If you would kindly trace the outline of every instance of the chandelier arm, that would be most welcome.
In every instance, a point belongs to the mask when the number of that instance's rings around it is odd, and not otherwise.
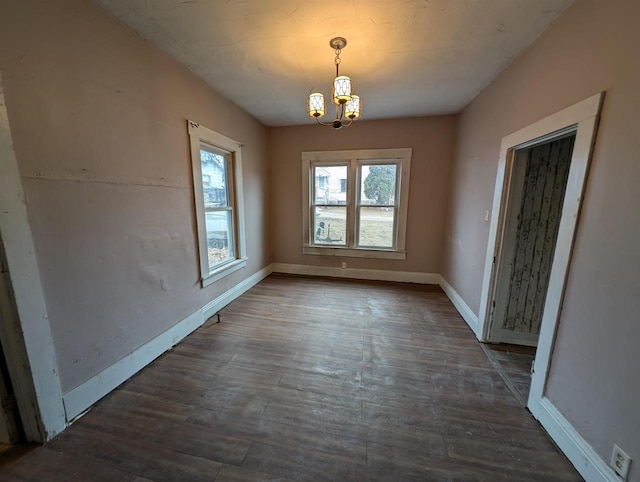
[[[318,124],[324,126],[333,126],[333,121],[327,123],[320,121],[318,117],[315,118]]]
[[[341,102],[339,106],[339,111],[340,109],[339,116],[338,115],[338,111],[336,114],[337,119],[341,121],[346,116],[344,116],[346,104],[346,102]]]
[[[343,127],[347,127],[353,124],[354,119],[346,118],[342,121],[342,125]],[[347,122],[348,120],[348,124]]]

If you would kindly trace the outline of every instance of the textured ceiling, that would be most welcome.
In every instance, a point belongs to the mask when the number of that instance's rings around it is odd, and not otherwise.
[[[459,112],[564,10],[573,0],[186,0],[93,0],[114,16],[194,72],[219,92],[269,126],[294,125],[314,122],[306,114],[306,97],[313,88],[329,96],[334,72],[334,53],[328,41],[335,36],[347,37],[348,44],[342,53],[341,73],[352,78],[356,92],[364,100],[363,119],[419,116]]]

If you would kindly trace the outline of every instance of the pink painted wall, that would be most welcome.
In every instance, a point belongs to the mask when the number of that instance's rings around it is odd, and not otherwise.
[[[640,204],[640,136],[640,56],[640,3],[627,0],[577,0],[538,40],[471,103],[461,114],[455,160],[452,170],[449,216],[445,236],[442,273],[471,308],[478,313],[489,224],[483,221],[484,210],[489,209],[492,201],[500,141],[502,137],[600,91],[607,91],[574,250],[546,395],[604,460],[609,461],[613,444],[617,443],[636,461],[640,459],[640,387],[638,342],[640,338],[640,225],[638,211]],[[630,480],[640,482],[640,467],[632,465]]]
[[[429,273],[439,273],[443,230],[456,117],[452,116],[433,117],[370,121],[360,121],[350,127],[337,131],[328,127],[318,127],[311,119],[308,126],[270,128],[271,192],[272,227],[271,234],[274,262],[317,266],[340,267],[342,261],[346,261],[349,268],[358,268]],[[406,251],[406,260],[375,260],[371,259],[307,255],[302,255],[302,214],[301,153],[305,151],[329,150],[398,148],[413,147],[409,193]]]
[[[267,129],[148,43],[89,2],[78,0],[37,1],[24,0],[3,3],[0,14],[0,63],[17,158],[22,179],[55,346],[63,394],[138,348],[223,292],[270,263],[265,206],[267,201]],[[204,290],[200,288],[190,158],[186,119],[191,119],[245,144],[243,158],[248,266]]]

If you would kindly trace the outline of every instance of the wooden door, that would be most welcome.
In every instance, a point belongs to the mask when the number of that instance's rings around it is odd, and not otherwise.
[[[538,338],[558,231],[575,137],[571,135],[516,152],[512,181],[513,187],[508,208],[503,245],[502,266],[500,267],[494,308],[493,325],[494,341],[536,346]]]

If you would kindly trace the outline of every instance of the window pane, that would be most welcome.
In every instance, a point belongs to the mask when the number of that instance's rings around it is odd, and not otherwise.
[[[393,233],[395,209],[391,207],[361,207],[359,210],[359,229],[358,238],[360,247],[376,247],[393,248]]]
[[[347,198],[346,188],[347,184],[346,180],[348,171],[346,166],[314,166],[314,204],[337,205],[342,205],[346,204]]]
[[[342,246],[346,246],[346,207],[329,206],[325,207],[315,207],[314,220],[314,243],[317,244]]]
[[[361,177],[362,182],[361,186],[360,201],[360,205],[379,205],[392,206],[395,204],[396,192],[396,184],[397,164],[379,165],[361,165]]]
[[[206,208],[213,207],[228,206],[227,177],[226,169],[227,165],[225,156],[201,148],[200,152],[204,203]]]
[[[205,212],[209,266],[210,272],[216,265],[235,258],[233,238],[233,216],[231,211]]]

